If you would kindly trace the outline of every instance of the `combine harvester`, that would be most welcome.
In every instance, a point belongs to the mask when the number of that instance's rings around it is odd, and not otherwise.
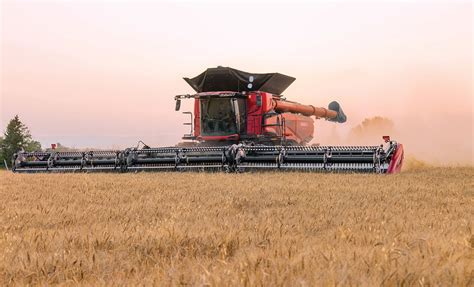
[[[314,127],[312,116],[340,123],[346,122],[346,116],[337,102],[331,102],[327,109],[288,101],[281,94],[296,79],[279,73],[257,74],[249,73],[226,67],[209,68],[193,79],[183,78],[197,93],[175,96],[177,112],[183,99],[194,99],[194,112],[183,112],[190,115],[192,121],[184,124],[190,126],[191,132],[182,138],[187,141],[172,147],[151,148],[146,146],[114,151],[57,152],[53,150],[46,152],[18,152],[13,159],[13,172],[102,172],[218,170],[231,172],[253,170],[302,170],[336,172],[396,173],[400,171],[403,160],[403,146],[384,136],[385,145],[373,146],[307,146],[313,137]]]

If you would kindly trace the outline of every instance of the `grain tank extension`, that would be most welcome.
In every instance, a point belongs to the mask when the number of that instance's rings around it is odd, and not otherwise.
[[[238,171],[255,170],[306,170],[315,171],[395,173],[400,171],[403,159],[403,146],[385,136],[385,145],[371,146],[308,146],[314,135],[314,118],[344,123],[347,118],[338,102],[331,102],[327,108],[308,105],[286,100],[282,94],[287,87],[292,84],[295,78],[277,73],[258,74],[245,72],[226,67],[209,68],[195,78],[183,78],[197,93],[175,96],[176,110],[180,110],[182,100],[190,99],[194,101],[193,112],[183,112],[190,116],[190,121],[184,124],[190,126],[190,132],[182,137],[184,141],[173,147],[152,148],[147,145],[115,151],[49,152],[20,152],[15,155],[13,161],[13,171],[18,172],[78,172],[107,171],[123,172],[132,171],[163,171],[208,170]]]

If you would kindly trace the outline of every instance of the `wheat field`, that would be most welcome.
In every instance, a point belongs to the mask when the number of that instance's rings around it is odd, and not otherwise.
[[[14,174],[4,171],[0,173],[0,285],[42,285],[46,284],[81,285],[159,285],[264,286],[419,285],[474,286],[474,167],[438,168],[420,167],[393,176],[381,175],[287,173],[229,174],[219,173],[65,174]]]

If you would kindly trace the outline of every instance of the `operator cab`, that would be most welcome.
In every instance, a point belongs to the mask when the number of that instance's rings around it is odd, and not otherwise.
[[[246,134],[247,128],[247,120],[246,116],[247,108],[247,96],[243,93],[223,91],[225,92],[210,92],[200,93],[193,95],[180,95],[175,97],[176,103],[176,110],[180,109],[180,103],[181,99],[190,98],[194,98],[194,114],[190,112],[183,112],[191,115],[191,121],[184,125],[191,125],[191,132],[182,138],[187,140],[210,141],[238,141],[241,135]]]
[[[240,134],[245,131],[245,115],[246,105],[245,98],[241,96],[233,96],[229,97],[224,94],[224,96],[219,95],[215,96],[203,96],[199,99],[201,135],[204,136],[224,136],[236,134]]]

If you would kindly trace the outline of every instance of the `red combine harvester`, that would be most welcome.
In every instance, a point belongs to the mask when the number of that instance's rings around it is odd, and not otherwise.
[[[332,102],[327,109],[315,107],[285,100],[280,94],[296,79],[279,73],[263,74],[252,74],[229,68],[218,67],[207,70],[193,79],[185,78],[186,82],[198,93],[194,95],[181,95],[174,97],[177,102],[176,110],[179,110],[181,99],[195,98],[193,123],[187,123],[194,127],[191,133],[183,138],[196,141],[202,145],[225,145],[243,142],[268,145],[304,145],[312,141],[314,130],[314,122],[311,116],[322,118],[341,123],[345,122],[346,118],[337,102]]]
[[[141,148],[130,148],[119,151],[50,152],[20,152],[15,155],[13,161],[13,172],[49,172],[112,171],[125,172],[129,171],[216,170],[234,171],[257,170],[309,170],[314,171],[396,173],[400,171],[403,160],[403,146],[384,136],[385,146],[305,146],[313,139],[314,127],[312,116],[340,123],[346,122],[346,116],[337,102],[331,102],[327,108],[304,105],[286,100],[281,94],[296,79],[279,73],[258,74],[245,72],[226,67],[209,68],[193,79],[183,78],[198,93],[175,96],[177,112],[183,99],[194,99],[194,112],[183,112],[191,116],[191,121],[185,124],[191,127],[191,132],[183,137],[186,141],[174,147],[151,148],[145,145]]]

